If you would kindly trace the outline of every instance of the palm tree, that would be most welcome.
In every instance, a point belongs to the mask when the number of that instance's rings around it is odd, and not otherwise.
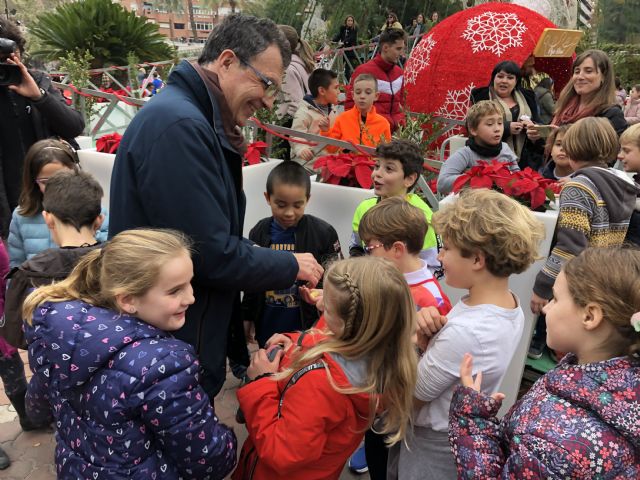
[[[155,61],[168,59],[173,56],[173,50],[165,41],[165,37],[159,33],[157,24],[147,23],[146,18],[136,16],[134,12],[127,12],[120,4],[115,4],[110,0],[87,0],[80,2],[65,3],[52,11],[40,14],[29,30],[38,40],[39,50],[31,52],[33,56],[49,60],[56,60],[71,52],[89,52],[93,58],[91,68],[99,68],[108,65],[120,65],[127,64],[127,57],[131,51],[142,61]]]

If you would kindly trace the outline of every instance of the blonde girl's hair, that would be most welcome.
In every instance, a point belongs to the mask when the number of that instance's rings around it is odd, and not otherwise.
[[[616,104],[616,93],[613,66],[611,61],[608,56],[604,51],[595,49],[589,49],[577,56],[573,64],[572,71],[583,63],[588,57],[592,59],[597,69],[603,76],[603,83],[589,102],[585,107],[591,110],[596,114],[601,112],[608,107]],[[574,81],[572,77],[562,90],[555,105],[555,114],[563,112],[574,98],[578,96],[574,87]]]
[[[633,248],[588,248],[565,264],[563,270],[567,280],[569,292],[575,304],[580,307],[584,307],[591,303],[598,304],[602,310],[604,320],[614,326],[616,333],[606,340],[603,347],[609,349],[612,357],[624,355],[637,355],[640,351],[640,332],[635,331],[631,323],[631,316],[640,311],[640,250]]]
[[[60,282],[38,288],[27,297],[23,305],[23,319],[31,324],[33,311],[44,302],[57,302],[73,300],[81,300],[92,305],[119,311],[115,295],[126,294],[138,297],[143,295],[156,284],[161,267],[168,261],[181,254],[190,254],[191,243],[186,236],[177,231],[165,229],[136,229],[121,232],[110,240],[100,249],[94,250],[83,256],[67,278]]]
[[[563,139],[563,147],[568,157],[572,160],[578,162],[587,162],[591,164],[605,166],[609,163],[615,161],[620,149],[620,145],[618,136],[608,119],[597,117],[587,117],[579,120],[568,128]]]
[[[543,223],[536,219],[530,210],[513,199],[497,191],[485,189],[467,189],[452,203],[444,206],[432,215],[432,224],[445,243],[450,244],[459,249],[462,256],[468,258],[478,252],[484,253],[487,270],[496,277],[505,277],[525,271],[539,256],[539,246],[545,235]]]
[[[545,165],[552,160],[551,156],[551,152],[553,147],[556,140],[559,135],[564,135],[568,129],[570,125],[563,125],[552,129],[545,143],[544,155],[545,159]]]
[[[348,360],[364,359],[367,363],[367,374],[363,385],[349,387],[337,386],[327,368],[327,374],[334,389],[343,394],[370,394],[369,426],[373,423],[378,404],[382,404],[386,413],[380,433],[390,434],[386,443],[393,445],[404,438],[410,426],[414,390],[417,376],[417,357],[411,340],[415,329],[415,307],[406,281],[398,269],[387,260],[373,257],[361,257],[336,262],[328,270],[324,278],[325,300],[329,300],[335,315],[345,323],[343,331],[294,356],[292,365],[274,378],[284,379],[327,354],[338,354]]]
[[[637,124],[632,125],[625,130],[620,137],[620,145],[628,144],[632,144],[639,148],[640,148],[640,123],[635,123]],[[640,92],[640,88],[638,91]]]

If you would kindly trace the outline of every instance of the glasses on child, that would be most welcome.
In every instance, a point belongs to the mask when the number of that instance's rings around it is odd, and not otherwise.
[[[365,245],[364,250],[367,255],[370,255],[372,251],[376,249],[376,248],[383,247],[384,245],[380,243],[381,244],[377,244],[369,246],[366,246]]]
[[[50,178],[48,177],[38,177],[40,178],[36,178],[35,183],[39,185],[40,186],[45,187]]]

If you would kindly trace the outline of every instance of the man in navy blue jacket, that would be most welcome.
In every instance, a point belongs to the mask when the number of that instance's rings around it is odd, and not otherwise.
[[[169,76],[166,87],[137,114],[126,131],[118,150],[111,180],[111,210],[110,237],[129,228],[142,227],[170,228],[180,230],[192,238],[195,246],[193,287],[196,301],[187,312],[186,325],[175,335],[195,346],[204,370],[201,382],[212,399],[224,384],[228,333],[231,325],[240,325],[240,290],[259,291],[286,288],[297,279],[316,285],[324,272],[311,254],[297,254],[258,247],[242,236],[246,200],[242,187],[242,156],[245,146],[239,129],[259,108],[271,108],[291,56],[287,41],[272,21],[243,15],[230,15],[213,30],[197,63],[183,61]]]

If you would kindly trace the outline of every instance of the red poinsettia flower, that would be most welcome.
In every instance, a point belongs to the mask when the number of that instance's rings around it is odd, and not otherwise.
[[[122,136],[116,132],[115,133],[104,135],[96,140],[96,151],[104,153],[115,154],[119,146]]]
[[[266,154],[267,144],[261,141],[251,142],[247,147],[247,150],[244,156],[245,161],[246,159],[246,164],[251,165],[257,164],[261,162],[261,157]]]
[[[318,158],[314,163],[314,168],[321,170],[321,176],[324,182],[337,185],[359,186],[368,190],[371,186],[372,182],[371,175],[373,166],[375,162],[369,156],[357,153],[340,153],[342,154],[326,155]]]
[[[547,200],[553,200],[555,196],[549,187],[553,182],[549,179],[544,178],[540,174],[529,167],[521,171],[514,173],[516,179],[511,186],[516,196],[523,197],[528,200],[531,209],[535,210],[544,205]]]

